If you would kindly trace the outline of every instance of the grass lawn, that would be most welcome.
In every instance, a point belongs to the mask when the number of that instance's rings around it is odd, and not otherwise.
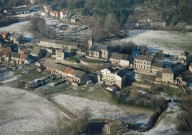
[[[159,91],[167,93],[169,96],[174,96],[174,95],[178,96],[182,95],[183,91],[177,88],[173,88],[169,86],[165,85],[162,85],[154,84],[152,87],[151,91],[154,93],[158,93]]]
[[[40,78],[44,76],[43,74],[38,72],[35,70],[30,70],[26,73],[21,74],[20,70],[16,71],[15,72],[16,75],[21,75],[18,79],[13,81],[14,82],[9,82],[8,84],[12,86],[17,86],[17,85],[19,81],[23,81],[27,82],[32,81],[36,79]]]

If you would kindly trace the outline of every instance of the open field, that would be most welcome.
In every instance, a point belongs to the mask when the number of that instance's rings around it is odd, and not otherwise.
[[[124,106],[118,106],[114,104],[106,102],[93,100],[88,99],[74,96],[62,94],[57,94],[52,97],[52,98],[54,101],[71,112],[77,115],[79,115],[80,111],[82,111],[84,108],[88,108],[90,111],[92,115],[92,118],[98,118],[115,119],[119,119],[123,121],[126,121],[143,124],[148,122],[149,118],[152,114],[152,111],[147,110],[134,107]]]
[[[163,53],[168,53],[172,55],[177,55],[181,52],[185,50],[192,52],[192,45],[191,47],[192,39],[192,32],[184,32],[168,31],[164,31],[146,30],[131,30],[128,35],[130,36],[120,40],[112,41],[112,44],[119,44],[123,42],[133,42],[140,46],[145,45],[149,47],[150,51],[155,51],[162,50],[165,52]]]
[[[70,123],[69,119],[70,119],[66,114],[61,111],[52,104],[45,99],[29,92],[19,89],[9,87],[5,86],[0,86],[0,115],[0,134],[5,135],[38,135],[43,134],[50,135],[54,134],[57,135],[62,133],[64,134],[63,130],[65,126],[69,125]]]
[[[181,105],[178,103],[173,102],[168,104],[168,108],[167,109],[162,116],[161,120],[159,122],[156,127],[155,127],[147,132],[144,133],[144,135],[177,135],[181,134],[177,129],[178,119],[177,121],[177,116],[181,114],[183,111]]]
[[[26,37],[29,38],[33,38],[33,34],[30,32],[26,31],[26,28],[25,28],[28,24],[29,26],[30,21],[23,21],[21,22],[15,23],[8,26],[2,27],[0,27],[0,33],[5,32],[3,31],[7,31],[11,33],[15,32],[21,34],[22,34]]]

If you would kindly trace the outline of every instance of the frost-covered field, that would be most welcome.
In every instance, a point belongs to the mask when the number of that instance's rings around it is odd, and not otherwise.
[[[168,106],[167,110],[164,112],[165,114],[161,120],[156,127],[155,127],[147,132],[146,131],[144,135],[174,135],[178,134],[179,135],[179,132],[176,127],[177,127],[177,122],[178,124],[177,117],[177,116],[183,112],[183,111],[180,104],[179,103],[171,102],[173,103],[169,103]]]
[[[5,32],[3,31],[7,31],[11,33],[15,32],[18,33],[22,34],[26,37],[29,38],[33,38],[33,36],[31,32],[26,31],[26,26],[29,25],[30,21],[23,21],[21,22],[15,23],[4,27],[0,27],[0,33]]]
[[[69,116],[65,115],[62,111],[55,107],[45,99],[29,92],[22,90],[5,86],[0,86],[0,134],[3,135],[43,135],[41,134],[50,135],[55,135],[60,134],[60,132],[64,126],[69,125],[69,119],[66,118]]]
[[[60,94],[58,94],[53,97],[53,98],[55,101],[66,109],[75,114],[79,115],[79,114],[84,108],[88,108],[90,110],[92,117],[93,118],[97,118],[116,119],[121,119],[122,121],[127,120],[130,122],[143,123],[147,123],[151,114],[151,113],[143,111],[142,109],[140,110],[136,108],[123,107],[112,104],[106,102],[91,100],[79,97],[72,96],[68,95]]]
[[[6,68],[2,67],[0,67],[0,81],[2,81],[2,83],[8,83],[8,82],[16,80],[18,77],[19,76],[15,76],[14,73],[15,72],[9,71],[7,71]]]
[[[152,51],[155,47],[155,49],[159,49],[164,51],[164,53],[168,53],[174,55],[179,55],[177,54],[184,50],[191,51],[192,53],[192,32],[181,32],[167,31],[163,31],[145,30],[134,30],[129,32],[129,37],[122,39],[123,40],[112,41],[113,44],[116,44],[122,42],[133,42],[137,44],[138,45],[145,45],[149,47]]]

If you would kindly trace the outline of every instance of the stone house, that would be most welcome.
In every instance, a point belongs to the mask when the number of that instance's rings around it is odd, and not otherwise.
[[[113,121],[109,123],[104,125],[103,129],[103,133],[106,135],[120,135],[120,134],[128,132],[128,126],[124,126],[121,121],[117,120],[118,121]]]
[[[189,55],[189,52],[186,51],[184,52],[179,55],[179,59],[178,62],[181,62],[183,65],[186,61],[188,63],[192,62],[192,55]]]
[[[116,84],[121,90],[125,85],[127,77],[126,72],[123,70],[118,69],[114,69],[111,67],[107,68],[102,70],[101,71],[98,75],[98,81],[99,83],[103,83],[107,85],[112,85]]]
[[[155,81],[161,82],[162,80],[162,72],[157,71]]]
[[[159,72],[163,72],[163,63],[161,62],[154,62],[153,64],[152,62],[152,67],[151,71],[157,73],[159,70]]]
[[[162,74],[162,82],[167,83],[169,83],[173,84],[174,82],[174,74],[172,70],[173,69],[167,68],[165,69],[164,70]]]
[[[56,49],[51,47],[47,48],[46,47],[46,51],[51,54],[54,54],[56,51]]]
[[[78,70],[74,70],[73,68],[65,66],[51,62],[50,63],[47,59],[43,64],[45,66],[46,70],[50,72],[52,74],[56,74],[56,73],[62,76],[62,77],[66,77],[69,81],[76,83],[80,85],[83,85],[84,84],[90,79],[88,74],[82,71]]]
[[[89,55],[90,57],[99,58],[108,59],[109,57],[109,50],[107,45],[103,45],[101,44],[95,43],[88,41],[89,49]]]
[[[27,48],[27,47],[19,45],[18,48],[18,53],[21,54],[29,54],[30,53],[28,49]]]
[[[67,11],[60,11],[60,18],[62,19],[63,18],[67,18],[68,17],[68,13],[70,12]]]
[[[11,34],[8,32],[3,32],[1,35],[3,39],[9,39]]]
[[[5,56],[9,53],[11,53],[11,49],[10,45],[6,44],[4,45],[2,45],[1,50],[3,54],[3,56]]]
[[[73,43],[66,43],[54,41],[50,40],[52,41],[40,41],[39,45],[40,47],[49,48],[49,47],[57,49],[59,48],[63,48],[65,50],[70,51],[74,49],[77,50],[79,50],[78,45],[79,44]]]
[[[137,55],[134,60],[134,68],[137,70],[142,70],[146,71],[151,72],[152,65],[153,61],[153,58],[151,56]]]
[[[12,33],[10,37],[10,41],[11,41],[15,44],[19,44],[23,42],[24,40],[23,36],[21,34],[17,33]]]
[[[64,60],[66,57],[66,53],[63,49],[59,49],[57,50],[56,51],[56,60]]]
[[[74,77],[73,76],[73,81],[81,85],[87,84],[86,83],[87,81],[91,79],[90,78],[88,74],[84,72],[79,70],[75,70],[73,73]]]
[[[76,23],[81,19],[78,18],[71,18],[71,23]]]
[[[33,62],[33,60],[31,60],[27,54],[20,54],[17,52],[11,52],[10,55],[11,53],[10,57],[11,55],[10,59],[11,57],[11,62],[14,64],[21,65],[25,64],[29,64]]]
[[[119,66],[129,67],[131,62],[133,61],[133,57],[129,56],[130,55],[116,53],[112,53],[110,59],[110,61],[111,63],[121,65]]]
[[[30,53],[31,57],[33,60],[37,60],[43,58],[44,56],[44,55],[43,51],[39,48],[34,48]]]

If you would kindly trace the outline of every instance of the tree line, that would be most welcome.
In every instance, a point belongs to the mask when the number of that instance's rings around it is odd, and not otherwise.
[[[38,15],[34,16],[31,18],[31,25],[33,26],[31,26],[33,30],[37,32],[42,34],[44,37],[51,38],[55,38],[56,36],[56,31],[53,29],[49,28],[46,26],[46,22],[45,22],[44,18],[42,18]]]

